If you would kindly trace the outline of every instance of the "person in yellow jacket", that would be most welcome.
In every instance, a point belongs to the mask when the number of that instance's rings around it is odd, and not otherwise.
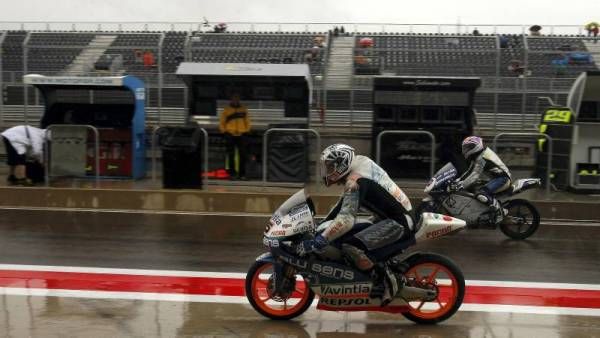
[[[251,126],[247,107],[240,103],[240,94],[233,93],[229,105],[224,108],[220,116],[220,121],[219,130],[223,133],[225,138],[229,164],[230,175],[235,178],[245,179],[246,145],[246,134],[250,132]],[[235,166],[235,149],[237,148],[239,156],[239,172],[236,173]]]

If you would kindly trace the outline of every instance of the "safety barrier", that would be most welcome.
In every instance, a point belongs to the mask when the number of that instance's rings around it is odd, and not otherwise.
[[[263,136],[263,148],[262,152],[263,156],[263,160],[262,177],[263,185],[266,185],[267,179],[268,148],[267,150],[268,138],[269,134],[276,132],[306,132],[314,134],[316,139],[317,154],[321,153],[321,137],[319,132],[314,129],[294,128],[273,128],[266,130]],[[315,179],[318,183],[319,172],[319,168],[318,163],[315,167]]]
[[[430,177],[433,177],[435,170],[435,148],[436,142],[435,135],[430,132],[421,130],[384,130],[377,135],[376,142],[376,163],[380,165],[381,145],[381,140],[384,135],[392,134],[403,135],[427,135],[431,140],[430,159],[431,157],[430,166]]]
[[[63,128],[79,129],[84,128],[87,130],[91,130],[94,134],[94,146],[95,168],[95,183],[97,187],[98,185],[100,176],[99,137],[99,133],[96,127],[89,125],[72,125],[64,124],[66,125],[59,124],[61,125],[50,125],[46,128],[44,140],[44,147],[46,148],[44,152],[45,174],[45,178],[46,186],[49,186],[50,171],[49,166],[49,161],[48,142],[49,138],[47,137],[49,132],[54,128],[58,127]]]
[[[500,133],[495,136],[493,140],[493,150],[496,151],[497,149],[497,141],[500,137],[505,136],[525,136],[544,137],[548,142],[547,162],[546,175],[546,186],[545,190],[548,195],[550,193],[551,181],[550,183],[551,178],[553,146],[553,139],[549,135],[542,133],[527,133],[529,132],[521,133],[510,133]]]
[[[170,127],[182,127],[180,126],[161,126],[153,129],[151,136],[151,147],[152,169],[152,181],[156,182],[157,177],[156,170],[156,147],[157,143],[156,136],[159,130]],[[203,168],[202,183],[205,188],[208,183],[207,175],[203,175],[208,171],[208,142],[209,144],[208,132],[203,128],[197,128],[203,135],[203,142]]]

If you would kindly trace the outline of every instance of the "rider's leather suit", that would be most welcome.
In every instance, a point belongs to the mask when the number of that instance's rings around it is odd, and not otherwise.
[[[506,189],[511,185],[511,176],[510,171],[494,151],[487,147],[481,152],[474,156],[467,171],[463,174],[459,180],[464,188],[468,190],[477,184],[484,182],[487,183],[480,189],[479,193],[484,195],[491,200],[488,202],[491,203],[493,195]]]
[[[351,244],[359,246],[362,250],[371,250],[379,248],[410,236],[414,236],[414,226],[411,213],[412,209],[410,201],[403,191],[395,184],[384,170],[366,156],[357,155],[353,161],[345,185],[344,193],[334,208],[330,211],[324,221],[333,220],[327,229],[323,232],[323,236],[330,242],[342,236],[352,229],[359,211],[367,212],[373,216],[375,221],[379,221],[353,236],[359,241],[353,240]]]

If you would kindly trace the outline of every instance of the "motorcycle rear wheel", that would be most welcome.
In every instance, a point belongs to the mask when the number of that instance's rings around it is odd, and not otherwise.
[[[278,297],[273,294],[272,283],[270,279],[273,269],[273,262],[257,261],[250,267],[246,277],[245,284],[246,297],[253,308],[262,315],[271,319],[278,320],[286,320],[294,318],[304,313],[310,306],[314,299],[315,295],[306,281],[296,279],[295,285],[292,294],[288,297]],[[292,304],[288,305],[289,300]]]
[[[536,232],[540,223],[540,215],[536,208],[529,202],[523,199],[514,199],[506,202],[503,207],[508,210],[508,214],[504,218],[500,224],[500,230],[507,236],[516,240],[522,240],[528,238]]]
[[[455,314],[462,304],[465,292],[465,280],[463,274],[456,264],[449,259],[440,255],[429,253],[418,254],[407,262],[410,266],[405,275],[407,279],[407,286],[423,287],[437,290],[437,295],[435,299],[430,301],[412,301],[408,303],[407,312],[402,312],[403,316],[412,321],[419,324],[435,324],[443,321]]]

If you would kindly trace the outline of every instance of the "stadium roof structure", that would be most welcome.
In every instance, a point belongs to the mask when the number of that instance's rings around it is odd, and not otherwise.
[[[301,83],[307,90],[308,104],[312,103],[313,85],[309,66],[306,64],[278,64],[234,63],[206,63],[182,62],[177,69],[176,75],[184,79],[189,86],[192,78],[214,78],[247,79],[254,79],[254,81],[272,83],[273,81],[295,83]]]
[[[304,77],[312,91],[312,81],[309,66],[305,64],[277,64],[243,63],[202,63],[184,62],[179,65],[176,74],[179,75],[219,76],[249,76],[272,77]]]

